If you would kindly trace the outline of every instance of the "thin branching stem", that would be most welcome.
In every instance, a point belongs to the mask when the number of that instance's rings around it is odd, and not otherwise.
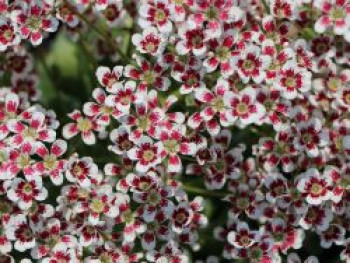
[[[124,63],[128,63],[131,62],[130,58],[121,50],[116,42],[112,39],[108,33],[103,31],[94,24],[89,20],[82,14],[77,11],[67,0],[64,0],[64,2],[72,13],[74,13],[80,19],[87,24],[89,28],[90,28],[102,38],[106,41],[106,43],[116,51]]]
[[[261,0],[262,3],[267,13],[270,14],[270,9],[266,1],[267,0]]]
[[[217,192],[206,190],[208,189],[200,188],[195,186],[189,185],[184,185],[186,184],[182,185],[183,189],[188,193],[197,194],[209,197],[217,198],[221,199],[228,195],[229,194],[223,191],[217,191]]]

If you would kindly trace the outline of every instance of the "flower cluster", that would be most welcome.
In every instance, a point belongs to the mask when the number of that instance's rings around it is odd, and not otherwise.
[[[190,263],[209,239],[221,242],[221,251],[199,262],[217,263],[221,260],[248,260],[255,263],[303,262],[296,251],[303,250],[307,240],[316,238],[315,245],[325,249],[338,247],[341,261],[350,262],[350,81],[350,0],[151,0],[76,0],[14,1],[0,0],[0,49],[2,86],[0,94],[0,261],[13,262],[17,257],[16,251],[25,252],[39,262],[127,262]],[[92,99],[68,114],[68,121],[37,103],[41,97],[36,57],[45,44],[56,34],[63,34],[82,46],[93,60],[95,88],[91,92]],[[91,42],[92,51],[84,41],[90,33],[97,34]],[[304,262],[319,262],[315,256],[308,256]],[[209,209],[214,209],[220,216],[213,215]],[[87,149],[89,154],[81,153],[80,149]]]

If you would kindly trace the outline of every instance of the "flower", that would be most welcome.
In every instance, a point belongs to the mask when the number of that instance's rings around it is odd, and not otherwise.
[[[76,110],[69,114],[69,116],[72,120],[76,121],[76,123],[72,123],[66,124],[63,128],[63,136],[67,139],[69,139],[75,136],[79,133],[81,133],[81,137],[84,143],[88,145],[90,145],[95,144],[96,140],[95,134],[92,132],[101,130],[101,126],[96,122],[98,121],[94,117],[86,116],[85,118],[79,110]]]
[[[92,184],[94,184],[98,183],[101,179],[99,174],[98,173],[98,168],[91,157],[85,157],[79,158],[76,156],[72,156],[68,161],[66,165],[65,172],[66,177],[69,182],[73,182],[73,183],[77,182],[80,185],[84,187],[88,187]]]
[[[161,163],[161,162],[164,157],[164,146],[162,142],[158,142],[154,143],[150,137],[146,136],[142,136],[136,143],[136,146],[127,152],[128,157],[132,160],[137,161],[135,169],[139,172],[146,172],[151,168]]]
[[[173,212],[172,215],[172,228],[175,232],[179,233],[183,231],[184,228],[188,226],[191,222],[193,218],[193,212],[191,208],[185,203],[181,203],[176,207],[175,207]]]
[[[22,39],[30,38],[31,43],[36,46],[41,44],[43,37],[43,31],[48,32],[55,32],[58,27],[58,20],[50,15],[50,13],[44,7],[37,5],[33,3],[27,7],[24,7],[18,10],[14,10],[11,14],[11,18],[13,22],[17,24]]]
[[[143,28],[147,27],[152,25],[157,26],[160,32],[168,33],[171,32],[172,28],[172,24],[170,19],[171,17],[169,6],[166,0],[153,0],[145,2],[140,6],[140,14],[139,25]]]
[[[93,92],[93,96],[97,103],[93,102],[88,102],[84,104],[83,111],[86,116],[88,116],[93,119],[97,119],[96,120],[97,123],[103,126],[108,126],[110,122],[110,116],[111,116],[117,119],[118,118],[123,115],[123,110],[122,112],[121,107],[118,107],[114,104],[107,101],[107,95],[104,91],[104,90],[100,88],[96,88]]]
[[[228,92],[224,98],[225,105],[229,108],[226,110],[226,114],[228,122],[232,123],[234,122],[238,122],[238,125],[244,127],[249,124],[254,123],[258,123],[260,119],[265,115],[265,109],[260,103],[256,102],[256,90],[252,87],[247,87],[241,91],[237,94],[232,92]]]
[[[350,4],[345,0],[317,0],[314,5],[321,10],[321,17],[316,21],[315,26],[315,31],[319,33],[324,33],[328,27],[332,27],[335,34],[339,35],[343,35],[349,42],[350,38],[350,34],[347,33],[350,27],[349,19],[350,15]]]
[[[108,92],[111,89],[113,89],[113,87],[119,80],[122,76],[123,72],[123,67],[121,66],[116,66],[111,70],[107,67],[103,66],[99,66],[101,67],[98,67],[95,74],[101,86],[107,89]]]
[[[188,23],[193,27],[201,27],[205,24],[206,30],[208,37],[212,38],[216,38],[221,36],[223,25],[225,23],[230,23],[239,21],[244,19],[244,13],[238,6],[234,5],[232,1],[225,1],[215,0],[213,1],[206,1],[202,2],[194,1],[191,7],[192,15],[191,13],[188,19]]]
[[[235,231],[229,232],[227,238],[229,243],[233,245],[238,249],[243,248],[247,248],[251,246],[255,243],[258,236],[258,233],[255,231],[251,231],[248,226],[246,222],[239,222]]]
[[[36,148],[35,152],[42,158],[42,161],[37,162],[33,165],[33,169],[37,171],[41,174],[48,175],[53,183],[56,185],[61,185],[63,182],[63,174],[65,166],[66,160],[59,158],[67,151],[67,145],[66,141],[62,140],[56,140],[52,145],[50,151],[49,151],[44,144],[42,144]]]
[[[7,195],[10,200],[17,203],[19,207],[23,210],[29,209],[31,207],[34,200],[41,201],[45,200],[48,195],[48,191],[43,187],[42,178],[38,176],[28,181],[20,178],[16,178],[12,180],[7,191]]]
[[[213,233],[223,251],[222,256],[207,258],[207,262],[244,260],[254,263],[302,262],[297,253],[311,234],[313,242],[325,249],[338,245],[342,260],[350,261],[350,242],[347,238],[350,194],[350,69],[350,0],[271,0],[267,1],[213,0],[111,0],[17,1],[0,0],[0,80],[0,261],[13,262],[18,258],[17,252],[23,252],[33,260],[45,262],[153,262],[186,263],[197,256],[203,259],[200,249],[207,247],[212,225],[218,224]],[[79,79],[86,68],[95,67],[95,85],[91,91],[91,101],[84,102],[59,84],[67,77],[56,57],[61,48],[69,57],[71,49],[86,57],[86,66],[77,61]],[[70,121],[60,115],[79,103],[81,107],[68,114]],[[26,41],[37,47],[45,37],[45,43],[36,51]],[[310,256],[304,261],[318,263],[318,258]],[[72,139],[80,133],[84,145]],[[58,19],[63,29],[56,34],[48,34],[58,29]],[[40,104],[41,100],[53,108],[49,110]],[[47,88],[47,76],[53,80]],[[50,91],[57,89],[57,99]],[[47,55],[40,51],[51,50]]]
[[[281,92],[281,96],[289,100],[294,99],[298,96],[301,92],[302,94],[308,92],[311,88],[311,73],[307,70],[303,68],[298,68],[294,62],[288,60],[283,66],[279,72],[276,81],[276,88]]]
[[[106,20],[110,27],[111,26],[115,26],[120,24],[123,20],[125,16],[125,10],[123,6],[123,2],[121,1],[107,0],[107,6],[105,6],[103,11],[102,14]]]
[[[131,65],[126,66],[125,70],[124,75],[134,80],[141,80],[137,88],[138,91],[143,92],[150,88],[155,88],[161,91],[167,91],[170,85],[170,80],[164,76],[167,68],[159,63],[155,63],[153,64],[145,59],[140,57],[136,57],[136,60],[138,67],[135,67]]]
[[[188,121],[188,125],[192,128],[198,128],[202,121],[206,122],[206,127],[209,133],[214,136],[218,134],[220,130],[220,124],[223,126],[228,126],[229,124],[226,114],[227,108],[225,104],[225,98],[229,92],[229,87],[227,82],[223,80],[219,80],[215,86],[213,92],[204,87],[197,88],[195,92],[195,98],[206,106],[204,108],[200,113],[200,116],[196,113],[191,116]],[[219,123],[216,120],[216,114],[219,117]]]
[[[192,29],[185,25],[183,27],[179,28],[179,32],[180,40],[176,45],[176,50],[179,55],[183,55],[187,54],[191,52],[196,56],[201,56],[205,54],[207,50],[207,46],[205,40],[205,34],[202,28],[196,28]]]
[[[183,133],[179,127],[179,129],[173,128],[175,129],[160,130],[158,136],[163,145],[163,148],[165,152],[165,155],[168,159],[167,171],[170,173],[177,173],[181,171],[182,167],[181,159],[179,154],[186,155],[194,155],[196,151],[196,144],[184,141],[185,137],[184,131]]]
[[[321,176],[318,170],[314,168],[310,168],[304,173],[300,175],[297,180],[297,187],[298,191],[302,193],[308,203],[312,205],[319,205],[324,201],[332,199],[332,178]]]
[[[259,46],[250,45],[243,50],[238,54],[232,57],[231,62],[237,70],[239,76],[244,84],[248,83],[252,79],[256,83],[261,83],[267,75],[265,71],[269,66],[271,62],[271,57],[267,55],[262,55]]]
[[[9,226],[6,230],[6,235],[9,240],[11,240],[15,241],[14,246],[15,249],[21,252],[23,252],[34,247],[36,242],[35,236],[33,232],[28,224],[26,217],[22,214],[17,214],[19,215],[15,215],[10,219]]]
[[[8,49],[8,47],[14,46],[20,43],[21,39],[19,35],[19,31],[15,23],[11,23],[11,21],[5,20],[4,20],[0,22],[0,51],[2,52]]]
[[[156,28],[154,27],[148,27],[143,30],[143,31],[142,35],[138,34],[134,34],[132,38],[133,43],[141,53],[146,53],[150,54],[154,56],[156,55],[160,55],[163,51],[165,47],[165,41],[164,37],[160,34],[158,32]]]
[[[9,139],[14,145],[20,146],[24,144],[30,144],[34,146],[41,141],[44,142],[53,142],[56,137],[56,132],[52,129],[47,126],[45,122],[45,115],[40,112],[34,112],[29,115],[27,119],[20,120],[18,119],[12,119],[8,121],[7,126],[10,131],[15,134]]]
[[[278,170],[278,165],[281,164],[283,171],[288,173],[293,171],[295,168],[295,164],[299,152],[295,149],[294,140],[293,134],[289,127],[285,127],[275,135],[275,138],[261,138],[258,145],[254,146],[255,153],[259,158],[265,170],[270,172],[274,170]]]
[[[227,31],[224,35],[222,39],[213,38],[208,41],[208,45],[211,50],[213,50],[213,53],[209,53],[207,57],[203,62],[203,66],[206,68],[207,72],[213,72],[219,66],[223,76],[229,76],[233,74],[234,70],[233,66],[231,62],[232,54],[233,53],[231,50],[237,40],[237,32]]]
[[[319,118],[313,118],[305,122],[300,122],[297,126],[297,137],[294,138],[294,143],[296,150],[300,151],[304,150],[309,157],[315,157],[319,155],[319,148],[325,147],[329,142],[329,134],[326,130],[322,130],[322,124]]]
[[[104,217],[110,218],[114,218],[118,216],[119,212],[118,207],[115,202],[122,203],[122,200],[116,200],[117,198],[119,199],[123,198],[123,195],[115,195],[112,191],[111,186],[106,185],[96,189],[92,189],[89,193],[89,198],[86,198],[86,200],[78,202],[75,210],[79,213],[86,213],[88,217],[88,223],[95,226],[99,225],[105,221]]]

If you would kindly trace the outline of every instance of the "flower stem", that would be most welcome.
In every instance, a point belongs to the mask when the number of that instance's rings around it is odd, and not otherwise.
[[[209,191],[205,189],[189,185],[182,185],[182,188],[188,193],[197,194],[209,197],[217,198],[221,199],[225,197],[228,193],[221,191],[223,192],[217,192]]]
[[[267,13],[270,14],[270,10],[268,5],[266,1],[267,0],[261,0],[262,3]]]
[[[126,53],[128,57],[131,57],[132,49],[133,45],[132,41],[132,37],[134,33],[136,26],[134,21],[132,21],[132,26],[129,30],[129,41],[127,49],[127,53]]]
[[[110,38],[110,37],[107,33],[103,32],[100,28],[97,27],[82,14],[77,11],[67,0],[64,0],[64,2],[72,13],[73,13],[77,16],[83,21],[94,31],[101,37],[106,40],[106,41],[119,55],[125,64],[126,63],[131,62],[131,61],[122,51],[114,40]]]

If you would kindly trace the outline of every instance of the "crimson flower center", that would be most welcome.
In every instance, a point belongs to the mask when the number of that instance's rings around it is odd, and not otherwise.
[[[78,164],[75,164],[73,168],[73,174],[77,177],[79,177],[83,175],[84,173],[84,167],[82,167]]]

